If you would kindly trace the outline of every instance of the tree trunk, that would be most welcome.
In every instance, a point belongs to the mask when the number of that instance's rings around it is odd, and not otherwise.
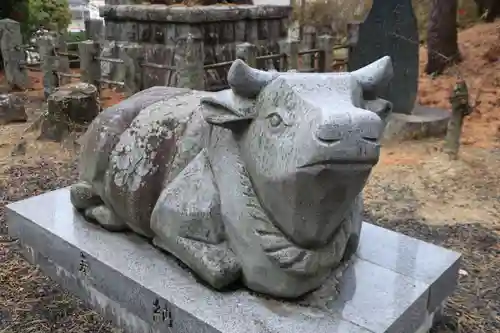
[[[428,57],[428,61],[425,70],[427,74],[438,74],[442,73],[444,69],[460,59],[460,57],[457,40],[457,0],[432,0],[432,8],[430,14],[427,37]]]
[[[448,154],[451,159],[457,159],[460,146],[460,141],[464,119],[464,117],[469,115],[472,111],[472,108],[469,102],[469,94],[467,85],[465,81],[461,79],[459,79],[454,88],[449,100],[452,107],[452,113],[449,121],[444,147],[444,151]]]

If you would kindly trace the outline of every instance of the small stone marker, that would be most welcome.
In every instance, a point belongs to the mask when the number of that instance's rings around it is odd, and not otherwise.
[[[12,94],[0,94],[0,125],[8,124],[14,122],[23,122],[27,121],[27,116],[25,110],[25,103],[24,99],[19,96]]]
[[[25,54],[21,48],[22,40],[20,25],[18,22],[10,19],[2,19],[0,22],[0,49],[2,53],[3,60],[6,79],[10,87],[21,89],[25,89],[29,87],[29,79],[27,71],[24,67],[20,66],[25,62]]]
[[[59,88],[52,94],[48,97],[48,110],[43,118],[41,126],[41,131],[39,139],[57,141],[61,141],[67,133],[71,132],[78,129],[78,127],[84,127],[94,119],[100,111],[97,88],[91,84],[80,82],[66,85]]]
[[[391,101],[394,107],[393,112],[397,113],[410,114],[414,109],[418,87],[419,65],[419,39],[416,18],[413,11],[411,0],[374,0],[371,10],[363,24],[360,25],[358,43],[352,48],[349,58],[349,70],[356,70],[384,56],[390,56],[393,63],[394,76],[385,93],[380,96]]]

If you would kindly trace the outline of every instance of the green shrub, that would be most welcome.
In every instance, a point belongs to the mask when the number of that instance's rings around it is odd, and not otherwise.
[[[67,0],[28,0],[28,19],[26,22],[22,22],[25,26],[26,33],[30,34],[39,29],[44,29],[54,31],[63,31],[67,29],[72,20],[68,2]]]

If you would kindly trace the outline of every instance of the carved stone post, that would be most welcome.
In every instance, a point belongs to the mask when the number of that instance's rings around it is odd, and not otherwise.
[[[330,72],[333,60],[333,54],[334,38],[329,35],[322,35],[317,38],[317,47],[323,51],[319,53],[318,66],[319,72]]]
[[[101,41],[105,40],[104,39],[104,21],[102,20],[94,19],[90,19],[85,21],[85,26],[86,36],[88,40]]]
[[[126,93],[130,96],[142,90],[143,84],[142,68],[141,64],[143,61],[143,47],[139,44],[135,43],[131,43],[123,46],[119,51],[119,58],[124,61],[125,75],[124,80]]]
[[[68,50],[67,39],[67,33],[63,33],[58,35],[56,39],[55,50],[56,57],[55,61],[56,61],[55,67],[57,72],[64,73],[70,73],[70,67],[69,58],[67,54]],[[71,83],[71,78],[66,76],[58,76],[58,81],[59,85],[65,85]],[[64,53],[61,55],[58,53]]]
[[[27,71],[22,65],[25,63],[25,55],[22,46],[22,36],[19,22],[9,19],[4,19],[0,21],[0,47],[2,54],[5,71],[5,76],[10,87],[15,87],[19,89],[24,89],[28,88],[30,83]]]
[[[352,21],[354,22],[349,22],[347,25],[347,38],[348,54],[348,58],[350,55],[352,50],[356,45],[358,43],[359,35],[359,29],[361,22],[357,21]],[[347,70],[350,71],[352,70],[349,67],[349,60],[348,63]]]
[[[198,90],[202,90],[205,88],[204,69],[204,51],[202,38],[197,35],[190,33],[188,33],[186,37],[179,38],[175,52],[176,80],[176,87],[187,88]]]
[[[316,37],[316,28],[309,26],[305,26],[303,29],[303,34],[302,45],[301,49],[305,51],[308,50],[313,49],[317,46],[315,45]],[[307,54],[302,56],[302,64],[305,69],[315,69],[315,58],[313,54]]]
[[[283,62],[282,71],[294,70],[298,70],[298,62],[299,42],[298,40],[290,39],[279,41],[280,53],[285,54],[285,58]]]
[[[79,46],[80,65],[81,71],[81,81],[95,85],[100,92],[100,87],[101,69],[100,62],[96,59],[99,55],[99,43],[94,41],[88,40],[82,42],[78,44]]]
[[[56,45],[56,39],[51,35],[45,34],[38,39],[38,46],[40,57],[41,63],[41,67],[43,74],[43,79],[44,95],[47,99],[55,90],[59,86],[59,82],[58,77],[56,73],[56,58],[54,54],[55,49]]]
[[[257,67],[257,58],[258,48],[253,44],[247,42],[240,44],[236,45],[236,58],[244,60],[249,66],[253,67]]]

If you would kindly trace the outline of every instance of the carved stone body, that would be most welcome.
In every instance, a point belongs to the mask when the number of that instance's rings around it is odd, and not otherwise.
[[[384,119],[391,110],[391,103],[377,98],[378,90],[386,85],[392,76],[391,60],[387,57],[355,72],[317,74],[265,72],[248,67],[242,60],[235,60],[227,76],[231,89],[214,93],[175,88],[157,87],[143,91],[101,113],[93,122],[84,137],[80,162],[80,182],[72,187],[72,202],[85,216],[114,231],[130,229],[152,240],[155,245],[173,254],[213,287],[222,288],[239,279],[250,289],[277,297],[294,298],[318,288],[339,264],[350,257],[357,248],[361,225],[362,205],[361,192],[373,167],[378,161]]]

